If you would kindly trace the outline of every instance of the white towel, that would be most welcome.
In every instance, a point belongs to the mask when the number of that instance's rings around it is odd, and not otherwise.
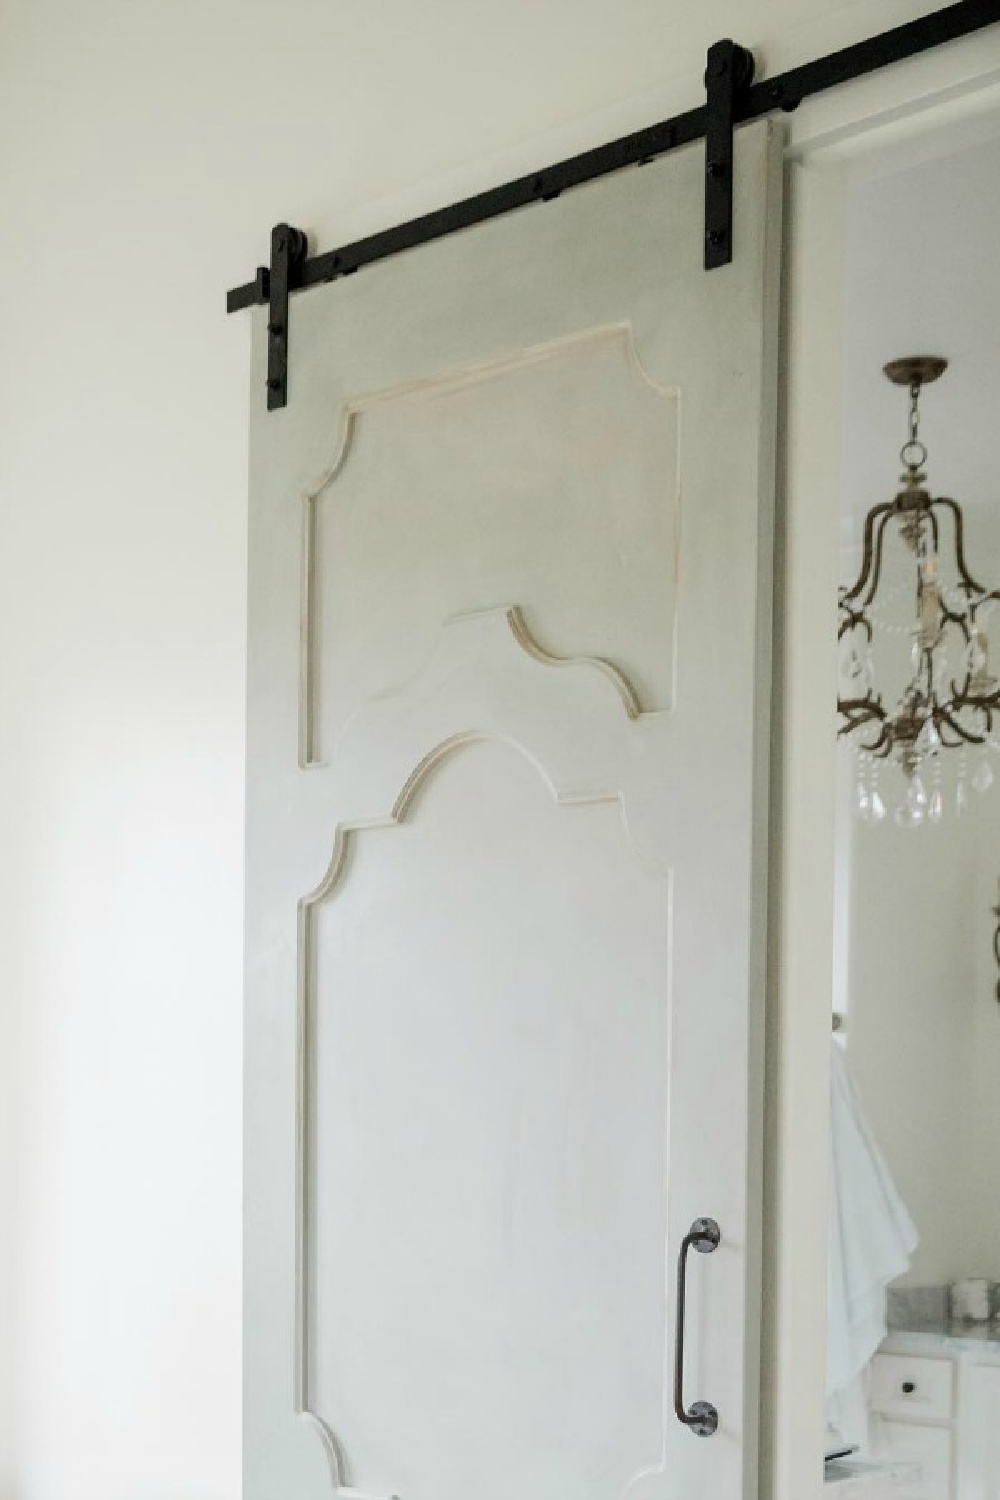
[[[863,1405],[858,1379],[886,1335],[886,1287],[907,1269],[918,1240],[916,1229],[896,1189],[887,1166],[864,1119],[840,1043],[833,1041],[831,1072],[831,1174],[827,1317],[827,1391],[836,1425],[855,1429],[846,1435],[859,1442],[864,1437],[857,1429]]]

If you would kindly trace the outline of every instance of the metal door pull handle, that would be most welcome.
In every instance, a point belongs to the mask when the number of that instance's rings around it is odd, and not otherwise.
[[[709,1254],[717,1248],[721,1239],[719,1225],[712,1218],[698,1218],[681,1243],[678,1262],[676,1324],[674,1401],[676,1418],[698,1436],[710,1437],[717,1431],[719,1418],[717,1408],[708,1401],[696,1401],[688,1410],[685,1404],[683,1390],[687,1256],[692,1247],[702,1254]]]

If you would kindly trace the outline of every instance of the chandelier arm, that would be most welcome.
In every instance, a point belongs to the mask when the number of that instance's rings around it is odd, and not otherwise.
[[[863,628],[866,640],[870,644],[873,639],[873,627],[863,611],[850,609],[852,608],[841,601],[839,608],[846,616],[839,625],[837,638],[839,642],[848,631],[857,628]]]
[[[856,731],[869,723],[886,724],[887,715],[881,701],[869,697],[862,699],[838,699],[838,712],[844,721],[838,729],[838,738]]]
[[[863,752],[877,759],[887,759],[891,752],[893,741],[891,723],[887,721],[882,724],[879,734],[870,744],[863,744],[859,747]]]
[[[951,749],[960,748],[964,742],[960,737],[949,738],[948,733],[948,726],[942,717],[938,727],[938,731],[941,744],[944,749]]]
[[[981,607],[992,601],[993,602],[1000,600],[1000,590],[989,590],[984,593],[970,605],[969,615],[973,622],[975,623],[978,612]]]
[[[895,502],[884,502],[870,509],[865,520],[863,555],[861,568],[855,584],[841,596],[843,602],[849,602],[857,598],[865,589],[873,561],[873,535],[877,520],[895,508]]]
[[[933,649],[924,651],[925,688],[927,701],[933,711],[936,701],[934,678],[934,670]]]
[[[956,740],[951,744],[947,745],[947,748],[955,748],[961,744],[984,744],[985,735],[978,735],[972,731],[964,728],[944,706],[940,706],[938,712],[940,716],[939,722],[945,724],[956,736]]]
[[[974,712],[978,714],[981,721],[982,742],[986,742],[992,731],[992,710],[989,704],[989,700],[971,700],[967,706]]]
[[[883,512],[878,522],[875,536],[871,572],[866,593],[861,605],[863,611],[868,609],[874,601],[880,584],[883,558],[883,545],[886,528],[895,510],[895,506],[891,504],[879,508]]]
[[[968,694],[968,681],[962,691],[954,692],[950,701],[956,710],[961,710],[967,708],[980,713],[984,716],[987,722],[987,731],[992,727],[991,720],[993,712],[1000,712],[1000,690],[996,690],[990,694],[983,696]]]
[[[942,622],[955,625],[962,634],[966,647],[971,643],[971,637],[967,617],[949,609],[942,601]],[[967,690],[971,680],[971,669],[967,666],[962,688],[953,676],[950,682],[951,697],[949,701],[954,702],[962,699],[967,694]]]
[[[982,595],[988,592],[970,574],[965,560],[964,547],[964,520],[961,507],[953,498],[941,496],[931,501],[931,511],[936,506],[942,506],[951,511],[954,523],[956,564],[962,580],[968,592]]]
[[[863,698],[848,699],[838,698],[838,711],[849,713],[862,712],[865,717],[877,718],[884,721],[888,716],[880,697],[876,698],[870,694]]]
[[[949,701],[957,704],[961,707],[964,701],[968,700],[968,691],[972,681],[972,670],[966,658],[965,674],[960,687],[957,679],[952,677],[950,684],[951,696]],[[958,626],[967,647],[971,644],[971,633],[965,616],[957,615],[945,609],[943,616]]]
[[[971,644],[971,632],[966,617],[955,613],[944,607],[942,611],[942,621],[956,626],[963,637],[966,648]],[[971,678],[971,669],[967,664],[965,674],[963,691],[967,688]],[[952,696],[956,695],[959,691],[956,681],[953,677],[951,681]]]

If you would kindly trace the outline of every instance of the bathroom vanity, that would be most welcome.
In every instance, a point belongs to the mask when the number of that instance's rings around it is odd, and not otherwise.
[[[911,1474],[892,1492],[905,1500],[1000,1500],[1000,1327],[995,1323],[981,1325],[957,1324],[944,1319],[920,1328],[892,1329],[871,1364],[869,1394],[874,1452],[878,1457],[912,1464]]]

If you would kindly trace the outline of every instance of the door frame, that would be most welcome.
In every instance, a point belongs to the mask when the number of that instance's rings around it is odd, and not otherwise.
[[[879,154],[898,147],[901,162],[940,129],[1000,110],[1000,36],[996,28],[804,103],[791,120],[787,140],[776,569],[770,947],[766,1057],[764,1300],[761,1411],[761,1500],[819,1500],[823,1492],[822,1447],[825,1424],[825,1321],[829,1154],[830,1020],[833,976],[834,848],[837,789],[835,742],[836,624],[840,503],[842,272],[847,184]]]

